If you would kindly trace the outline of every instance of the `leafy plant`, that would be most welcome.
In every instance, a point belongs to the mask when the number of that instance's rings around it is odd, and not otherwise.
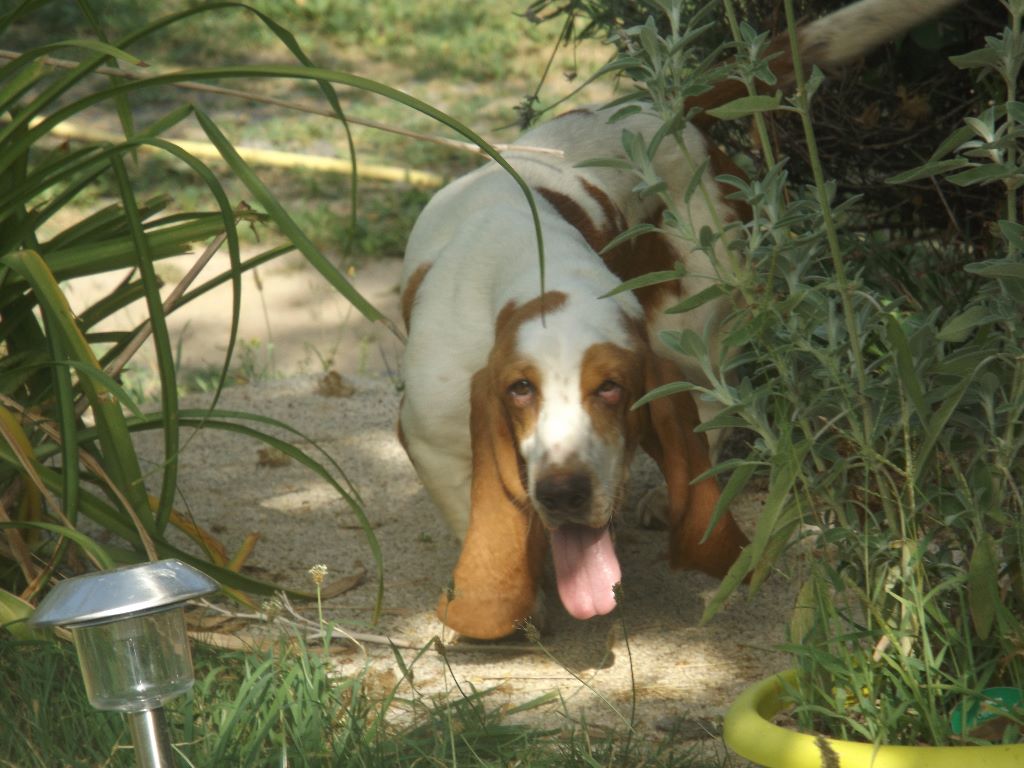
[[[15,628],[52,575],[75,555],[101,567],[148,558],[175,556],[203,568],[231,590],[266,592],[273,587],[239,575],[231,558],[207,533],[194,534],[206,558],[183,551],[167,541],[167,527],[182,522],[174,507],[182,428],[223,429],[247,435],[285,453],[326,482],[348,503],[362,524],[377,567],[378,597],[383,583],[380,551],[356,490],[329,457],[301,450],[276,435],[296,433],[286,425],[255,414],[217,411],[216,394],[225,383],[235,346],[243,273],[294,249],[369,320],[386,322],[309,239],[255,171],[240,156],[216,121],[200,106],[178,99],[164,114],[135,113],[136,100],[187,82],[274,79],[313,84],[336,121],[346,121],[334,87],[341,85],[389,99],[441,122],[475,143],[511,171],[495,150],[470,130],[438,110],[381,83],[348,73],[315,67],[293,35],[264,13],[237,3],[212,3],[188,8],[140,25],[117,41],[108,41],[92,7],[84,0],[78,5],[95,34],[35,46],[0,66],[0,374],[0,567],[0,624]],[[150,38],[196,17],[217,20],[237,13],[248,14],[294,58],[296,64],[189,67],[147,76],[136,53]],[[178,405],[175,364],[165,321],[167,313],[225,282],[231,285],[230,340],[210,409],[185,411]],[[139,200],[133,181],[136,155],[143,148],[154,149],[204,181],[211,210],[177,211],[168,195]],[[199,127],[252,198],[254,207],[230,201],[216,172],[164,136],[187,120]],[[145,413],[117,380],[121,371],[147,337],[154,346],[159,372],[160,409]],[[57,126],[100,105],[117,113],[125,138],[111,143],[68,144],[54,137]],[[61,288],[65,280],[122,270],[126,276],[109,295],[74,315]],[[193,271],[165,297],[154,267],[161,258],[189,252],[194,244],[203,244]],[[132,442],[132,433],[157,429],[164,437],[164,459],[153,473],[144,473]],[[270,226],[284,242],[244,258],[239,243],[239,224]],[[138,328],[99,332],[97,324],[136,300],[145,304],[149,319]],[[46,2],[23,0],[0,14],[0,33],[40,12]],[[203,271],[210,256],[226,247],[231,269],[212,276]],[[66,211],[82,203],[87,215],[68,224]],[[81,532],[85,518],[102,531],[102,537]],[[49,57],[58,54],[77,57],[68,68]],[[117,199],[108,202],[95,190],[115,189]]]
[[[810,101],[821,83],[820,72],[799,80],[792,98],[745,97],[715,112],[722,119],[752,118],[766,150],[765,167],[748,178],[725,178],[752,210],[752,220],[712,232],[688,231],[686,211],[671,209],[665,224],[716,260],[719,284],[704,296],[688,297],[680,312],[712,296],[737,296],[722,344],[723,371],[714,371],[706,340],[693,333],[665,335],[674,349],[701,360],[711,386],[681,382],[648,396],[683,390],[720,402],[726,409],[703,428],[742,428],[750,434],[749,454],[715,468],[725,480],[721,510],[756,477],[767,481],[766,499],[751,542],[707,609],[707,620],[748,574],[754,591],[779,565],[781,556],[798,545],[802,584],[792,620],[789,646],[801,676],[792,698],[801,728],[877,743],[945,743],[1020,739],[1021,712],[1007,711],[1001,732],[984,733],[952,726],[954,710],[978,704],[987,688],[1004,685],[1024,690],[1024,420],[1024,272],[1020,205],[1022,117],[1017,91],[1024,54],[1024,3],[1005,2],[1010,24],[979,51],[954,59],[956,66],[973,68],[1001,98],[954,133],[924,166],[896,177],[896,182],[935,177],[956,185],[1000,187],[1005,203],[993,213],[993,249],[979,262],[971,249],[959,255],[975,292],[950,305],[886,288],[885,279],[866,280],[848,255],[894,248],[891,237],[868,238],[859,231],[857,200],[839,202],[818,158]],[[686,2],[660,3],[669,21],[624,29],[617,68],[639,78],[643,100],[671,126],[681,123],[684,99],[724,73],[718,55],[694,62],[688,40],[703,33],[701,12],[689,17]],[[801,120],[814,183],[795,186],[768,141],[763,113],[779,109]],[[727,73],[748,84],[768,80],[759,54],[766,38],[738,21],[731,0],[724,0],[735,52]],[[652,194],[660,185],[645,176],[644,158],[653,150],[628,137],[623,147]],[[922,258],[939,249],[925,241],[918,246]],[[788,24],[794,26],[792,3],[786,0]]]

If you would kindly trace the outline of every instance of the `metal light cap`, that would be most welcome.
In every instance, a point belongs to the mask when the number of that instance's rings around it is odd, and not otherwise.
[[[219,588],[217,582],[195,568],[175,559],[167,559],[158,561],[92,573],[72,578],[57,584],[44,598],[28,621],[31,626],[66,626],[71,627],[112,621],[129,616],[152,612],[214,592]]]

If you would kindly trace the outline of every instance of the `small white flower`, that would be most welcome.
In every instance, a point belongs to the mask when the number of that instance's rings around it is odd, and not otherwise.
[[[322,585],[328,572],[328,567],[324,564],[318,564],[311,567],[308,572],[314,583],[318,586]]]

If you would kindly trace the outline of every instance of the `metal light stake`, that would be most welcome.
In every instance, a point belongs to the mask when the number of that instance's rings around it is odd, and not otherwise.
[[[170,559],[75,577],[58,584],[41,602],[28,623],[37,626],[64,626],[72,632],[89,701],[96,709],[124,711],[129,723],[139,768],[166,768],[174,765],[163,708],[166,701],[191,689],[194,675],[182,604],[189,600],[218,590],[217,582],[179,560]]]

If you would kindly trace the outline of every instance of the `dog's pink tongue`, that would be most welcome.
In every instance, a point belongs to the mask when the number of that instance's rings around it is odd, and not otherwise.
[[[613,588],[621,579],[621,572],[608,527],[597,529],[581,526],[564,526],[551,531],[551,542],[559,594],[563,604],[568,612],[577,619],[585,619],[609,613],[616,605]]]

